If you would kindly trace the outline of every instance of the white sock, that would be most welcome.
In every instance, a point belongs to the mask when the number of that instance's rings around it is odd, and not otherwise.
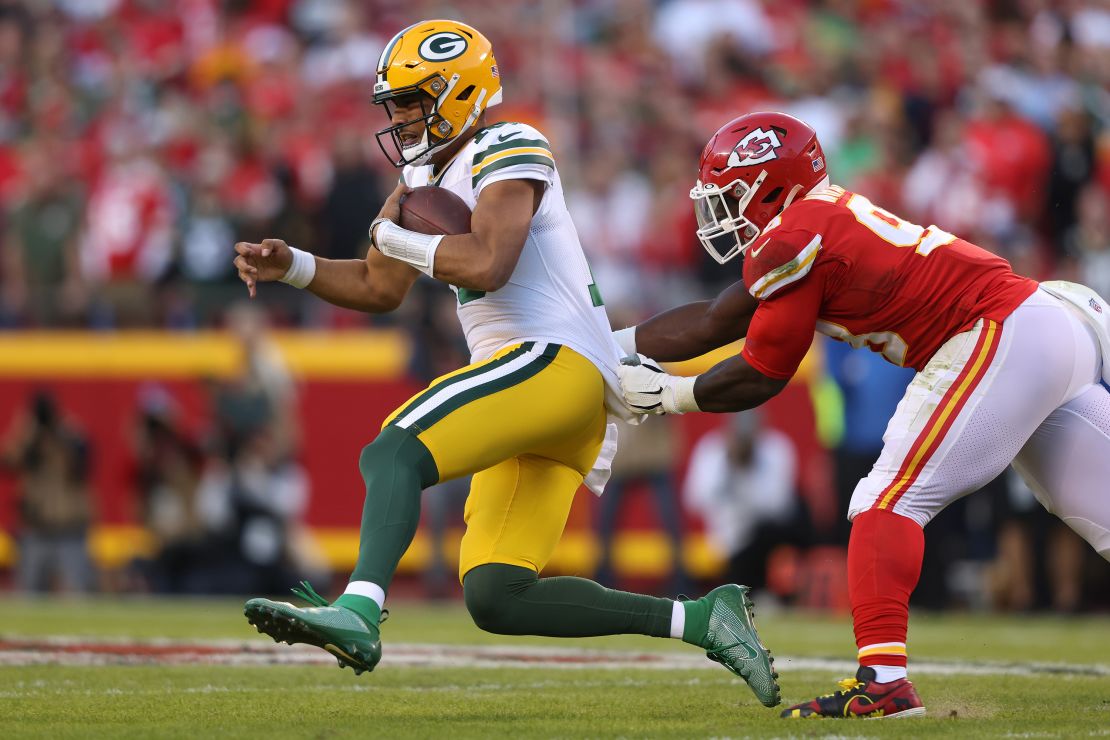
[[[376,602],[380,609],[384,608],[385,594],[384,590],[377,584],[366,581],[352,581],[347,586],[344,593],[368,598]]]
[[[670,631],[670,637],[682,640],[685,626],[685,611],[682,603],[678,601],[673,601]]]
[[[871,668],[875,670],[876,674],[876,682],[885,683],[902,679],[907,678],[907,666],[901,666],[871,665]]]

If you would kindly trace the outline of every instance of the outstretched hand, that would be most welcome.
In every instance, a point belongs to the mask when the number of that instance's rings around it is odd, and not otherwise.
[[[265,239],[260,243],[238,242],[235,247],[237,255],[234,261],[240,279],[246,284],[251,298],[256,297],[257,283],[277,281],[284,277],[292,262],[292,253],[289,246],[281,239]]]

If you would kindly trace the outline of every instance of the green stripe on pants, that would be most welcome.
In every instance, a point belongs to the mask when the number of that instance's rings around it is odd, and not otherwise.
[[[394,413],[390,425],[394,425],[407,414],[436,393],[445,388],[502,366],[529,351],[534,347],[535,342],[526,342],[497,359],[462,372],[443,381],[430,386],[424,391],[419,394],[398,411]]]
[[[472,402],[522,383],[549,366],[561,349],[561,345],[548,344],[543,353],[523,366],[504,376],[483,382],[444,401],[408,423],[407,427],[418,432],[425,431],[448,415]]]

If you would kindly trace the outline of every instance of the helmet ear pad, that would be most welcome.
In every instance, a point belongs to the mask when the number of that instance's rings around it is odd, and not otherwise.
[[[430,111],[433,115],[426,119],[429,134],[440,140],[451,138],[455,125],[444,117],[442,109],[444,100],[454,93],[455,84],[458,80],[457,75],[450,81],[446,80],[441,74],[436,74],[423,82],[418,86],[424,94],[424,99],[430,103]]]
[[[790,205],[799,194],[804,195],[809,189],[801,184],[796,184],[789,188],[782,185],[775,185],[769,189],[765,183],[761,192],[757,193],[753,203],[748,204],[746,214],[750,221],[761,231],[789,205]]]
[[[746,214],[756,227],[761,230],[776,216],[781,212],[784,206],[785,198],[784,188],[779,184],[769,189],[765,183],[760,192],[756,193],[753,203],[749,203]]]
[[[435,125],[429,128],[429,133],[440,139],[446,138],[450,135],[452,128],[449,122],[441,118]]]

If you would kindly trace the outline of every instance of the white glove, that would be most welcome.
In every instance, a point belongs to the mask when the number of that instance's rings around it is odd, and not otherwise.
[[[623,358],[618,370],[624,401],[629,408],[639,413],[656,414],[677,414],[700,410],[694,397],[694,385],[696,377],[683,377],[666,374],[652,359],[640,354]]]

